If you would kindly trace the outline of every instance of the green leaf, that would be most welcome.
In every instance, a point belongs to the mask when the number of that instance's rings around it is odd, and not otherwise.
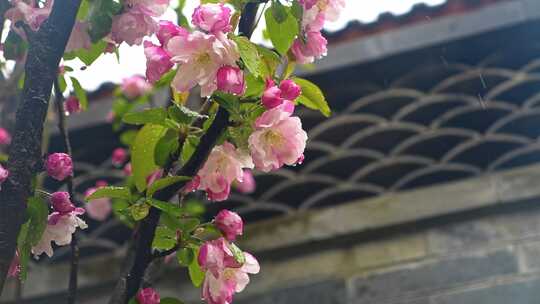
[[[156,229],[155,235],[152,243],[152,247],[155,249],[162,250],[167,250],[171,249],[175,246],[177,242],[176,237],[176,231],[175,231],[164,226],[158,226]]]
[[[260,78],[255,77],[251,74],[246,74],[245,76],[245,80],[247,88],[245,94],[245,96],[252,96],[257,97],[261,95],[264,90],[265,86],[265,82]]]
[[[171,129],[166,132],[166,133],[158,142],[155,149],[154,156],[155,163],[159,166],[163,167],[170,162],[171,156],[176,153],[179,147],[178,136],[178,132]]]
[[[82,87],[80,83],[76,78],[72,77],[70,77],[71,81],[72,82],[76,97],[78,98],[82,109],[86,110],[88,106],[88,100],[86,92]]]
[[[160,300],[160,304],[183,304],[185,303],[180,300],[174,298],[168,297]]]
[[[243,252],[236,244],[232,243],[230,243],[229,249],[231,250],[236,261],[240,264],[244,264],[246,260],[245,261],[245,256]]]
[[[90,201],[101,198],[115,198],[129,200],[131,199],[131,194],[129,189],[124,187],[107,186],[105,187],[101,187],[99,188],[93,193],[89,196],[85,198],[87,200],[85,201]]]
[[[8,60],[20,60],[26,51],[28,47],[28,43],[24,40],[14,31],[10,30],[4,44],[3,53],[4,51],[4,58]]]
[[[275,52],[262,46],[257,46],[258,52],[261,56],[260,65],[260,70],[263,75],[267,78],[273,78],[274,75],[277,68],[281,62],[280,56]]]
[[[160,190],[177,183],[181,182],[185,182],[191,180],[191,177],[183,176],[169,176],[164,178],[163,178],[156,181],[149,186],[147,190],[147,197],[152,197],[154,193]]]
[[[199,113],[191,110],[183,105],[176,104],[174,105],[169,107],[168,110],[169,117],[177,122],[181,124],[191,124],[195,119],[202,118],[206,118],[209,116],[199,114]]]
[[[251,42],[250,40],[245,37],[241,36],[236,36],[232,39],[236,42],[242,60],[249,71],[256,77],[260,75],[260,56],[257,49],[256,45]]]
[[[176,69],[171,69],[171,70],[164,74],[154,85],[154,87],[159,88],[167,86],[169,86],[176,74]]]
[[[64,93],[67,87],[67,84],[64,76],[62,75],[58,75],[58,83],[60,92]]]
[[[121,10],[122,6],[120,3],[112,0],[96,0],[91,3],[92,4],[90,9],[88,18],[89,24],[89,33],[91,38],[94,43],[98,41],[109,34],[111,30],[112,24],[112,17],[117,14]]]
[[[77,14],[77,20],[81,21],[87,18],[89,12],[90,6],[89,0],[82,0]]]
[[[302,90],[302,94],[295,102],[302,104],[310,109],[319,110],[323,115],[327,117],[331,115],[331,111],[325,97],[323,93],[318,86],[311,82],[305,79],[294,77],[293,81],[300,86]]]
[[[145,203],[138,203],[129,207],[132,216],[134,220],[138,221],[143,219],[147,216],[149,212],[150,206]]]
[[[182,148],[181,155],[181,159],[184,164],[189,160],[195,151],[200,141],[201,140],[197,137],[192,135],[189,135],[186,139]]]
[[[187,234],[191,232],[197,228],[200,223],[200,220],[196,218],[180,218],[178,223],[179,225],[179,229],[185,234]]]
[[[179,216],[183,214],[183,209],[178,206],[171,203],[149,198],[147,201],[148,204],[174,217]],[[175,225],[179,230],[181,226],[179,223],[175,221]]]
[[[135,139],[137,132],[136,130],[127,130],[120,135],[120,139],[121,143],[127,146],[131,146],[131,145]]]
[[[283,55],[286,55],[299,31],[298,22],[289,11],[290,9],[280,4],[279,1],[274,1],[271,8],[265,12],[266,26],[271,41],[278,52]],[[282,18],[282,13],[284,14],[284,18]],[[279,13],[275,13],[276,9]]]
[[[177,251],[176,255],[178,262],[181,266],[188,267],[193,261],[195,257],[194,250],[191,248],[182,248]]]
[[[200,287],[202,283],[204,280],[205,274],[201,269],[196,258],[195,257],[190,265],[189,264],[188,270],[190,278],[192,282],[195,287]],[[198,256],[199,254],[199,248],[195,248],[194,251],[194,256]]]
[[[135,181],[135,184],[139,192],[143,192],[146,188],[147,184],[147,177],[155,171],[158,167],[155,163],[154,159],[155,147],[162,136],[166,133],[167,129],[163,126],[151,124],[147,124],[139,131],[131,147],[132,163],[133,176]]]
[[[167,112],[162,108],[154,108],[152,109],[147,109],[140,112],[134,112],[125,114],[122,119],[123,122],[128,124],[139,125],[150,123],[155,124],[163,124],[167,116]]]
[[[88,49],[82,48],[72,52],[65,54],[64,57],[67,61],[75,58],[79,58],[86,66],[89,66],[102,55],[106,48],[108,44],[103,40],[95,43]]]
[[[227,110],[231,115],[239,115],[240,109],[240,102],[238,97],[234,95],[218,91],[213,94],[212,98],[221,106]]]
[[[30,251],[32,247],[39,243],[47,225],[48,211],[48,206],[46,201],[40,197],[31,197],[28,201],[26,212],[29,220],[23,225],[19,233],[17,241],[20,257],[21,270],[20,277],[21,280],[25,280],[27,273],[27,266],[30,256]]]
[[[201,201],[193,199],[192,199],[185,201],[184,208],[186,213],[190,215],[201,216],[206,212],[206,209],[205,205]]]

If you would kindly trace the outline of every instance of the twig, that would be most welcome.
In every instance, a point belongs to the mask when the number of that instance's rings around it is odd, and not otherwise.
[[[66,114],[64,104],[64,98],[58,81],[58,77],[55,77],[54,84],[55,100],[58,118],[58,128],[64,144],[66,153],[73,158],[72,149],[68,129],[66,125]],[[72,241],[70,245],[71,252],[69,284],[68,289],[68,295],[67,300],[68,304],[75,304],[77,296],[78,274],[79,258],[80,252],[78,244],[78,237],[76,231],[72,237]],[[66,183],[69,194],[73,203],[77,206],[76,198],[74,190],[73,176],[68,176]]]
[[[32,191],[32,180],[37,171],[42,169],[42,161],[41,146],[43,126],[45,120],[54,79],[57,74],[58,66],[75,22],[75,18],[80,5],[80,0],[73,0],[69,1],[55,1],[49,17],[35,34],[30,44],[25,69],[25,77],[21,100],[17,110],[14,134],[7,167],[10,172],[10,177],[2,186],[0,193],[0,290],[3,289],[6,275],[15,252],[17,236],[23,223],[26,219],[26,202]]]

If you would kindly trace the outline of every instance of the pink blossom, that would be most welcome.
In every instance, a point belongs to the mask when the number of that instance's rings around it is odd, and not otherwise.
[[[1,189],[2,184],[6,181],[9,176],[9,171],[6,169],[0,164],[0,191]]]
[[[157,32],[156,35],[161,45],[162,46],[166,46],[168,42],[172,37],[179,36],[187,37],[189,35],[189,31],[182,27],[178,26],[172,22],[163,20],[159,22],[159,27]]]
[[[152,87],[141,75],[135,75],[130,77],[124,78],[121,85],[121,89],[124,95],[129,98],[133,99],[143,95],[151,91]]]
[[[299,85],[296,84],[293,80],[289,79],[288,79],[281,82],[279,88],[281,91],[281,98],[291,101],[293,101],[299,97],[301,93],[301,89]]]
[[[291,102],[287,101],[281,105],[266,111],[255,121],[255,130],[250,136],[248,140],[251,153],[256,168],[266,172],[277,169],[285,164],[290,165],[296,164],[303,154],[306,144],[307,138],[307,134],[302,128],[301,120],[297,117],[291,117],[294,107]]]
[[[305,9],[309,9],[313,7],[317,2],[319,0],[299,0],[300,4],[304,6]]]
[[[297,61],[302,64],[312,63],[317,57],[317,59],[321,58],[327,54],[327,41],[320,32],[313,31],[306,33],[306,42],[299,38],[295,40],[291,49]]]
[[[82,108],[79,99],[75,96],[71,95],[65,100],[64,107],[65,105],[65,110],[67,113],[68,114],[78,113],[82,111]]]
[[[253,163],[250,156],[238,150],[230,142],[224,142],[222,145],[214,147],[202,169],[197,174],[200,180],[199,189],[206,191],[210,200],[215,201],[222,201],[228,198],[232,181],[243,181],[243,168],[253,168]]]
[[[89,27],[88,23],[84,22],[76,21],[67,44],[65,52],[70,52],[75,51],[81,49],[90,49],[92,45],[91,39],[88,31]]]
[[[149,41],[144,41],[144,52],[147,60],[146,65],[146,77],[150,83],[154,83],[158,81],[161,77],[171,69],[175,65],[171,62],[171,58],[167,52],[163,48],[158,46],[154,44]]]
[[[337,21],[341,12],[344,8],[346,4],[344,0],[301,0],[300,2],[304,7],[306,11],[304,13],[304,17],[307,15],[315,15],[322,14],[325,19],[331,21]]]
[[[242,70],[236,67],[228,66],[224,66],[219,69],[217,73],[217,89],[224,92],[232,94],[241,95],[243,94],[246,88],[244,80],[244,75]]]
[[[10,144],[12,139],[10,133],[5,129],[0,127],[0,145],[8,145]]]
[[[18,21],[22,21],[28,25],[33,31],[37,31],[41,25],[48,17],[51,11],[52,7],[53,1],[45,1],[43,6],[41,7],[38,6],[35,1],[31,1],[30,4],[22,0],[13,0],[11,3],[12,7],[5,12],[5,17],[12,22],[12,28],[16,30],[22,37],[25,37],[24,32],[16,27],[15,25]]]
[[[63,180],[69,176],[73,176],[73,166],[71,158],[68,154],[62,153],[54,153],[49,155],[47,159],[45,164],[48,175],[55,179],[59,181]]]
[[[126,149],[120,148],[115,148],[117,149],[113,150],[112,157],[112,164],[117,167],[119,167],[126,162],[126,161],[128,157],[128,153]]]
[[[172,55],[172,62],[180,64],[179,70],[171,85],[179,91],[184,92],[189,90],[197,84],[201,86],[201,96],[210,96],[217,89],[216,76],[218,69],[222,66],[228,65],[233,66],[239,58],[239,54],[235,43],[223,34],[211,35],[196,31],[186,37],[178,36],[171,38],[168,43],[166,49],[168,53]]]
[[[67,245],[71,243],[72,235],[76,230],[76,228],[86,229],[87,227],[86,223],[77,216],[85,212],[80,208],[76,208],[75,211],[62,215],[56,212],[49,215],[49,221],[39,243],[32,247],[31,252],[37,257],[43,253],[45,253],[50,257],[52,257],[53,253],[51,242],[55,242],[56,245],[61,246]]]
[[[157,170],[156,170],[148,176],[147,176],[146,180],[147,182],[147,186],[149,186],[154,183],[154,182],[162,177],[163,173],[163,169],[159,169]]]
[[[215,218],[214,222],[216,226],[224,235],[226,239],[230,241],[235,241],[236,237],[243,234],[243,222],[241,217],[237,213],[224,209],[219,212]]]
[[[136,8],[140,10],[149,16],[158,17],[162,16],[166,11],[170,1],[168,0],[126,0],[125,3],[127,8]]]
[[[131,163],[128,163],[124,166],[123,171],[126,176],[131,176],[132,174],[132,167]]]
[[[13,278],[18,276],[21,270],[20,259],[19,252],[20,251],[16,250],[8,271],[8,277],[13,277]]]
[[[281,96],[282,93],[279,87],[275,85],[274,81],[270,80],[267,80],[266,85],[266,87],[263,93],[261,100],[263,105],[268,109],[274,108],[282,104],[283,103],[283,99]]]
[[[225,33],[231,31],[232,27],[230,23],[231,15],[231,9],[222,4],[215,4],[209,3],[207,4],[203,4],[196,8],[192,16],[192,23],[200,29],[207,32],[214,33],[221,32]]]
[[[239,265],[234,259],[232,253],[228,247],[229,245],[225,239],[221,238],[217,240],[207,242],[201,246],[198,261],[201,267],[207,271],[205,277],[202,290],[202,297],[208,304],[228,304],[232,302],[234,294],[243,291],[249,282],[249,278],[248,274],[256,274],[261,270],[258,262],[251,254],[244,252],[245,261],[243,265]]]
[[[84,206],[86,210],[89,217],[95,220],[100,221],[105,221],[112,211],[112,206],[110,198],[98,198],[100,199],[95,199],[87,202]],[[88,197],[94,193],[99,187],[92,188],[87,189],[85,193],[85,197]]]
[[[113,17],[111,32],[111,38],[118,44],[125,42],[130,46],[139,45],[143,42],[143,38],[152,34],[155,33],[158,28],[157,22],[149,15],[145,14],[138,6],[122,14]]]
[[[244,170],[243,173],[243,178],[242,182],[236,182],[233,184],[238,191],[245,194],[253,193],[255,191],[256,187],[256,182],[251,171],[249,170]]]
[[[136,297],[137,300],[139,304],[159,304],[160,302],[160,297],[156,290],[152,288],[144,288],[139,291]]]
[[[65,214],[71,212],[75,210],[75,206],[71,203],[70,196],[68,192],[56,192],[51,195],[50,201],[55,211],[61,214]]]

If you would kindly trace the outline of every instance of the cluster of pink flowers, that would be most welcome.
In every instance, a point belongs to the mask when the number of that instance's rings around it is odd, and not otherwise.
[[[89,217],[97,221],[105,221],[112,212],[112,204],[110,198],[102,198],[96,199],[86,202],[85,207],[86,211]],[[95,187],[92,187],[86,190],[85,197],[87,197],[91,195],[97,190],[101,187],[107,186],[107,181],[97,181]]]
[[[242,151],[228,142],[214,148],[203,167],[199,171],[197,175],[189,184],[186,191],[199,189],[206,191],[209,199],[215,201],[222,201],[228,198],[232,183],[236,185],[241,192],[249,193],[254,191],[255,185],[252,174],[247,169],[256,169],[266,172],[278,169],[285,165],[294,165],[302,162],[307,140],[307,133],[303,130],[300,118],[292,116],[295,107],[293,102],[301,93],[300,87],[291,80],[282,81],[279,86],[269,79],[261,100],[267,109],[254,123],[254,131],[248,138],[249,151]]]
[[[241,264],[236,260],[230,247],[232,245],[224,238],[220,238],[216,240],[208,241],[201,246],[198,258],[198,262],[202,269],[206,272],[202,292],[202,297],[208,304],[223,304],[232,303],[233,295],[244,290],[249,282],[249,278],[248,274],[256,274],[261,270],[258,261],[249,253],[243,252],[245,262]]]
[[[327,41],[321,33],[325,21],[336,21],[339,16],[340,11],[345,7],[345,0],[301,0],[300,2],[304,9],[302,24],[302,37],[298,37],[294,42],[292,48],[292,52],[298,62],[304,64],[311,63],[316,59],[320,58],[326,55],[327,51]]]
[[[198,28],[192,32],[168,22],[160,22],[157,35],[161,45],[156,45],[150,42],[145,42],[145,54],[147,58],[147,77],[150,82],[155,82],[165,73],[169,71],[175,64],[179,64],[179,70],[172,83],[173,87],[178,91],[185,92],[198,85],[201,87],[201,96],[210,96],[218,87],[218,83],[225,90],[239,95],[244,92],[243,75],[236,67],[236,62],[239,58],[239,53],[235,42],[229,39],[226,34],[232,29],[230,22],[231,10],[223,4],[203,4],[196,9],[192,17],[192,22]],[[229,68],[220,71],[224,66]]]
[[[87,228],[86,223],[77,216],[84,214],[84,209],[75,207],[71,202],[69,194],[66,192],[56,192],[51,195],[50,201],[54,211],[54,212],[48,215],[48,223],[39,243],[34,246],[31,250],[34,256],[38,257],[43,253],[47,254],[51,258],[53,254],[52,242],[59,246],[62,246],[70,244],[72,239],[72,234],[79,228],[83,229]]]
[[[111,39],[119,44],[125,42],[129,45],[140,45],[145,37],[151,35],[157,31],[158,25],[154,18],[162,16],[165,12],[169,4],[169,0],[128,0],[124,2],[124,6],[122,14],[113,17],[111,33]]]

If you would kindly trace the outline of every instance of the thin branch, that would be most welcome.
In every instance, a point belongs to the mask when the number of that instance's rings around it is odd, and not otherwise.
[[[42,161],[41,146],[43,129],[54,79],[56,78],[58,66],[75,22],[75,18],[80,4],[80,0],[73,0],[69,1],[55,1],[49,18],[43,23],[30,44],[25,69],[25,77],[21,102],[18,107],[14,134],[7,167],[10,172],[10,177],[2,186],[0,193],[0,290],[2,290],[5,282],[5,278],[16,249],[16,240],[21,226],[26,219],[26,202],[32,191],[32,180],[35,175],[43,166]]]
[[[63,94],[58,81],[58,77],[55,77],[54,84],[55,102],[57,111],[58,121],[58,128],[63,141],[66,153],[73,158],[71,143],[67,126],[66,125],[66,114]],[[80,252],[78,244],[78,237],[76,231],[72,237],[72,241],[70,245],[71,254],[70,265],[70,271],[68,291],[68,296],[67,300],[68,304],[75,304],[77,296],[78,274],[79,258]],[[74,190],[74,176],[68,176],[66,183],[69,195],[70,195],[71,199],[76,206],[80,204],[76,201],[76,196]]]

